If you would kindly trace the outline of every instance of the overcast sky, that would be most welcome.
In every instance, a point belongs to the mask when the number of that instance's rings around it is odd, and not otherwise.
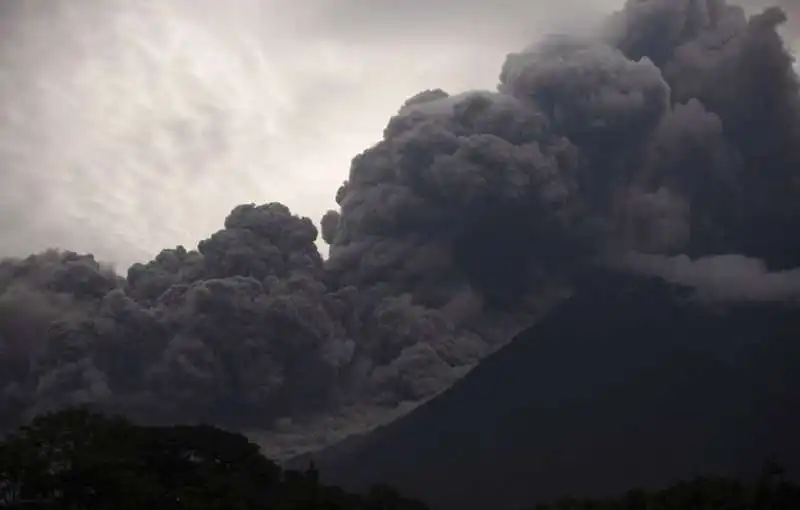
[[[334,192],[347,174],[350,158],[378,139],[387,120],[406,98],[425,88],[441,87],[451,92],[494,87],[504,55],[553,30],[578,27],[621,4],[622,0],[9,0],[0,2],[0,255],[22,255],[54,246],[92,253],[124,270],[132,261],[147,260],[163,247],[190,246],[220,227],[227,212],[238,203],[280,201],[316,221],[333,203]]]

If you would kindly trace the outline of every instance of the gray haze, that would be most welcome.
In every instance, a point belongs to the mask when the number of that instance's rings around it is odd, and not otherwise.
[[[376,2],[358,0],[293,2],[281,0],[229,0],[223,8],[213,0],[167,0],[156,2],[121,0],[3,0],[0,26],[0,255],[21,255],[54,247],[94,253],[123,271],[129,263],[148,259],[164,246],[193,244],[215,229],[234,205],[245,202],[283,201],[301,214],[316,218],[333,205],[333,192],[346,175],[350,158],[375,140],[401,100],[431,85],[460,89],[493,87],[497,68],[507,52],[530,40],[535,30],[568,24],[576,26],[589,14],[608,7],[609,2],[570,0],[553,8],[546,3],[517,0],[499,3],[442,1]]]

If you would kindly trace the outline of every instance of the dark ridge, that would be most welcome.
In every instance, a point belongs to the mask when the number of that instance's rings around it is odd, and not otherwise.
[[[766,457],[776,456],[796,475],[800,462],[800,344],[800,314],[789,306],[757,304],[700,308],[683,289],[656,279],[604,272],[585,279],[577,295],[491,357],[444,394],[405,417],[367,436],[355,438],[314,456],[325,480],[354,488],[389,481],[405,493],[428,502],[435,510],[511,509],[574,494],[590,497],[612,495],[634,487],[654,488],[699,475],[752,475]]]

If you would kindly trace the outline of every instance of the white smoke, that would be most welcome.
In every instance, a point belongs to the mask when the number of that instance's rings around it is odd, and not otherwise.
[[[702,257],[693,260],[684,255],[672,257],[635,253],[630,253],[623,258],[623,264],[628,268],[647,274],[658,276],[668,281],[692,287],[697,290],[699,297],[716,301],[771,301],[775,302],[796,301],[800,304],[800,268],[789,270],[771,272],[762,261],[736,254],[730,254]]]

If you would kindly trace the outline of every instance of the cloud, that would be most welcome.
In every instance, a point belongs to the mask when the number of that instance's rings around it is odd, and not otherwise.
[[[194,245],[237,203],[279,200],[295,204],[302,212],[316,218],[333,205],[329,190],[340,183],[351,155],[370,143],[400,99],[429,83],[486,85],[485,68],[496,65],[506,49],[502,44],[484,51],[477,65],[466,59],[476,55],[452,42],[439,44],[436,56],[420,46],[384,40],[370,46],[347,40],[345,29],[325,33],[315,29],[296,4],[239,0],[221,12],[216,3],[176,0],[146,4],[106,0],[83,2],[56,1],[43,5],[14,0],[4,18],[0,60],[4,71],[0,79],[0,178],[2,182],[2,254],[19,256],[54,246],[89,251],[124,268],[135,261],[148,259],[163,246],[178,242]],[[387,67],[384,60],[390,52],[396,65]]]
[[[709,256],[692,259],[684,255],[668,257],[658,255],[630,254],[623,259],[627,267],[643,273],[659,276],[671,282],[695,288],[701,298],[717,301],[750,301],[775,302],[800,301],[800,268],[782,271],[770,271],[762,260],[735,254]]]
[[[507,44],[523,45],[545,32],[557,30],[574,32],[587,29],[600,15],[605,15],[618,6],[618,2],[610,0],[568,0],[561,2],[533,2],[522,0],[501,0],[494,2],[443,0],[428,1],[412,0],[404,2],[401,7],[388,0],[319,0],[310,3],[308,18],[314,29],[325,33],[346,34],[345,37],[365,41],[387,40],[409,42],[422,39],[427,44],[449,39],[464,42],[480,40],[482,45]]]
[[[242,1],[221,14],[213,1],[145,4],[100,0],[95,4],[27,4],[13,14],[20,22],[0,54],[14,72],[2,75],[3,127],[3,188],[15,199],[4,203],[9,252],[53,246],[89,247],[97,256],[54,249],[0,263],[0,408],[9,423],[66,403],[88,402],[150,420],[208,421],[238,427],[271,427],[375,405],[389,411],[431,398],[555,305],[600,255],[640,252],[639,265],[728,297],[794,298],[794,268],[800,267],[799,223],[800,101],[792,60],[778,32],[786,17],[779,8],[750,15],[722,1],[652,0],[629,2],[594,30],[549,34],[521,47],[484,75],[484,66],[503,46],[460,37],[446,28],[435,46],[357,32],[337,39],[337,19],[323,31],[324,11],[288,11],[287,17],[273,18],[282,5]],[[406,12],[406,33],[433,30],[449,9]],[[119,261],[150,249],[173,234],[151,261],[132,265],[123,279],[97,260]],[[452,18],[492,29],[499,21],[466,3]],[[223,209],[227,214],[222,225],[204,229]],[[316,209],[323,235],[304,211]],[[300,204],[297,211],[261,194]],[[330,247],[327,260],[318,249],[322,241]],[[338,165],[354,154],[347,173]]]

